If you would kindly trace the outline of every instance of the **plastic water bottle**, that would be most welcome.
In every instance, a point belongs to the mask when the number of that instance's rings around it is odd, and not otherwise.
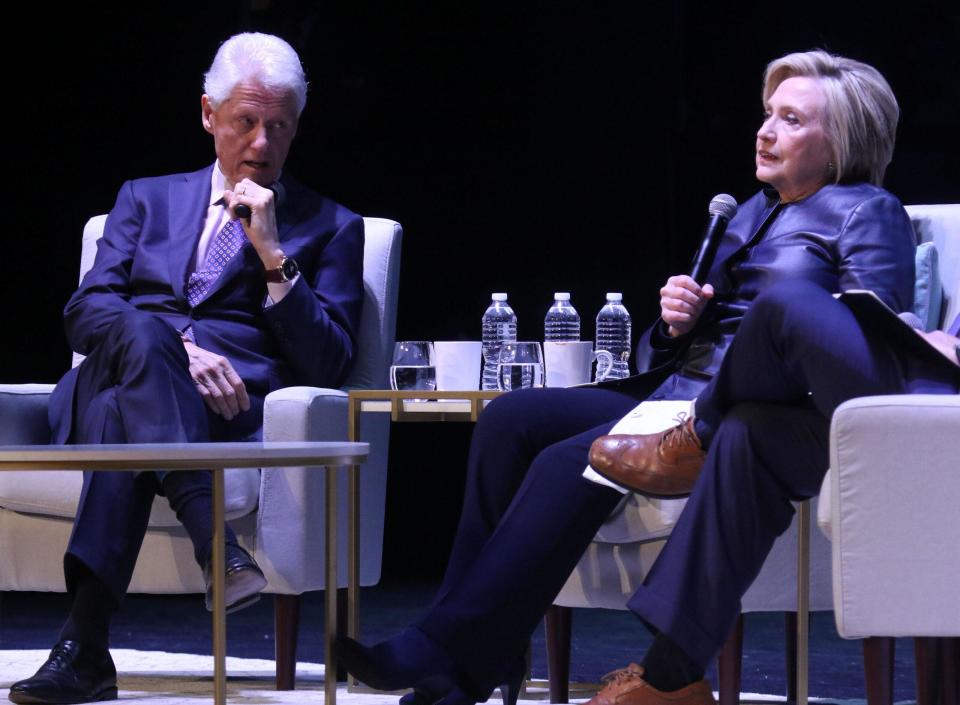
[[[545,336],[545,341],[552,342],[580,341],[580,316],[570,302],[570,294],[566,292],[556,292],[554,296],[554,302],[548,311],[544,320]]]
[[[596,323],[596,350],[608,350],[614,357],[613,367],[605,379],[619,379],[629,376],[629,366],[628,362],[631,350],[631,319],[629,313],[622,303],[622,293],[606,293],[606,303],[597,316]]]
[[[506,293],[493,293],[492,301],[482,318],[482,346],[484,363],[481,388],[485,390],[497,390],[498,365],[500,348],[503,343],[516,341],[517,329],[517,319],[516,315],[508,303]]]

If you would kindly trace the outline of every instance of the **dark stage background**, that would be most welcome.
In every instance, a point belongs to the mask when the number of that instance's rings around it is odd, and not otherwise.
[[[43,2],[20,8],[27,17],[7,23],[13,90],[7,95],[6,144],[15,156],[7,171],[2,276],[7,304],[1,380],[8,382],[55,381],[69,365],[59,312],[76,283],[81,226],[89,216],[109,210],[118,187],[127,178],[200,168],[213,160],[212,145],[198,118],[203,73],[222,39],[245,28],[279,33],[295,45],[306,66],[312,94],[287,166],[290,173],[362,214],[393,218],[405,226],[398,335],[402,339],[475,339],[491,291],[507,291],[519,317],[520,338],[539,339],[553,290],[570,290],[589,338],[606,290],[622,290],[637,331],[657,314],[657,289],[668,275],[685,269],[701,234],[708,199],[724,190],[743,200],[755,191],[752,144],[760,119],[760,81],[765,62],[784,53],[818,46],[870,62],[888,77],[902,105],[900,140],[886,185],[906,203],[960,201],[960,26],[956,2],[788,3],[603,2],[569,11],[554,3],[342,2],[319,3],[247,2],[172,4],[55,10]],[[394,576],[435,576],[442,567],[457,518],[468,427],[394,426],[385,571]]]

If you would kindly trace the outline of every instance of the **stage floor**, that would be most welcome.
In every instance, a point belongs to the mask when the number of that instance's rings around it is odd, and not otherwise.
[[[121,701],[154,705],[193,705],[212,698],[212,657],[116,648],[112,653],[118,669]],[[322,704],[324,668],[320,664],[298,663],[297,690],[280,692],[273,689],[273,662],[268,660],[228,657],[228,701],[269,705]],[[0,650],[0,696],[5,696],[10,683],[35,669],[48,653],[44,650],[28,650],[16,651]],[[394,694],[348,693],[344,685],[338,689],[338,705],[395,705],[398,696]],[[753,702],[784,702],[783,698],[744,693],[743,700]],[[861,705],[862,700],[818,700],[839,705]],[[519,701],[525,705],[545,705],[547,699],[542,698]],[[493,700],[497,701],[500,694],[496,691]],[[574,698],[575,703],[584,701]]]
[[[132,693],[149,692],[151,703],[196,702],[199,695],[207,696],[212,672],[211,622],[199,595],[173,596],[129,595],[114,621],[110,644],[121,673],[121,688]],[[295,690],[290,696],[273,690],[273,625],[272,600],[269,595],[250,608],[228,616],[227,653],[240,664],[230,670],[232,687],[258,692],[251,702],[288,703],[319,702],[322,697],[322,592],[304,596],[298,652],[298,688],[311,696],[302,700]],[[0,598],[0,699],[11,682],[30,676],[44,660],[70,607],[66,595],[47,593],[1,593]],[[638,620],[628,612],[604,610],[574,610],[571,681],[597,683],[604,673],[641,658],[651,639]],[[865,696],[860,642],[838,638],[831,613],[812,614],[810,650],[810,695],[831,702],[862,701]],[[742,691],[784,701],[785,683],[783,619],[781,614],[748,614],[746,619]],[[431,601],[434,585],[390,582],[361,590],[361,633],[368,644],[397,633]],[[915,699],[912,641],[897,640],[894,700],[904,703]],[[542,626],[532,641],[532,674],[537,678],[547,677]],[[396,704],[396,695],[345,694],[343,703],[369,705]],[[716,688],[713,669],[707,674]]]

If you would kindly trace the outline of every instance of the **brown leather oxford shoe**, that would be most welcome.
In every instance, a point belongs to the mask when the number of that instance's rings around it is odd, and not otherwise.
[[[590,449],[589,464],[601,475],[623,487],[649,495],[668,497],[687,495],[691,492],[700,471],[706,454],[694,429],[694,418],[682,415],[677,426],[656,434],[640,435],[611,435],[601,437],[594,441]]]
[[[590,700],[586,705],[714,705],[715,701],[709,683],[703,679],[675,691],[659,691],[643,679],[644,668],[632,663],[627,667],[613,672],[603,677],[604,686],[599,693]]]

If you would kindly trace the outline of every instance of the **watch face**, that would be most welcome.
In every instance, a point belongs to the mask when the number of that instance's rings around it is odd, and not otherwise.
[[[298,274],[299,270],[296,261],[291,258],[285,258],[281,265],[281,271],[284,280],[289,280],[294,278]]]

